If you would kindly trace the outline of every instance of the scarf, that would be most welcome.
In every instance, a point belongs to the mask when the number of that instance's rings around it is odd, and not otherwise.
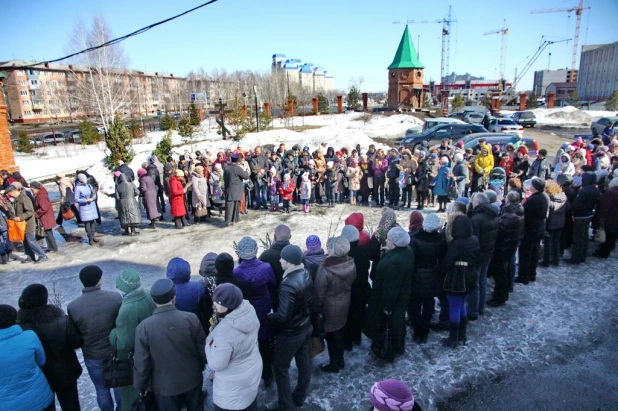
[[[390,229],[396,224],[396,215],[394,210],[386,207],[382,209],[382,216],[377,228],[375,234],[378,240],[382,243],[386,240],[387,234]]]

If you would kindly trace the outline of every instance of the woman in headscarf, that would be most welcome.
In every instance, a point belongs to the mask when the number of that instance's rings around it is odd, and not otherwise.
[[[139,188],[147,214],[148,219],[151,220],[149,227],[155,229],[155,221],[159,218],[161,218],[162,210],[160,202],[158,200],[158,189],[154,181],[145,169],[141,168],[137,171],[139,182]]]
[[[225,201],[225,197],[223,191],[224,186],[223,177],[223,167],[219,164],[215,164],[211,173],[210,174],[209,182],[212,208],[217,208],[219,212],[219,216],[223,215],[222,214],[222,208]]]
[[[378,225],[370,240],[370,244],[368,245],[367,252],[369,258],[372,262],[372,267],[370,277],[373,280],[378,263],[383,254],[384,248],[386,244],[387,234],[392,227],[398,226],[396,219],[396,215],[394,210],[385,206],[382,210],[382,216]]]
[[[141,214],[139,205],[136,198],[140,193],[137,187],[131,182],[129,182],[124,174],[120,174],[116,182],[117,183],[116,188],[115,197],[117,201],[117,210],[121,226],[124,230],[123,235],[129,235],[133,236],[140,233],[136,231],[136,227],[141,223]]]
[[[192,189],[192,204],[194,219],[194,223],[205,222],[208,213],[207,210],[210,206],[210,203],[208,199],[208,184],[204,176],[204,168],[201,164],[195,165],[195,168],[191,175]]]

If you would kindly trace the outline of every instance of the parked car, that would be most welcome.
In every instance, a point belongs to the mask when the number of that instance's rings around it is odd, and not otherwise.
[[[511,119],[520,125],[524,127],[528,126],[529,127],[534,127],[536,124],[536,118],[533,112],[529,111],[517,111],[511,115],[510,119]]]
[[[515,134],[523,135],[523,127],[516,123],[514,120],[501,118],[494,118],[490,120],[490,124],[488,130],[488,131],[493,132],[500,132],[510,134],[517,133]]]
[[[614,123],[618,122],[618,116],[610,116],[608,117],[603,117],[598,120],[591,123],[591,129],[593,137],[601,136],[605,127],[607,127],[610,123]]]
[[[419,144],[426,142],[427,146],[433,143],[437,144],[441,142],[443,138],[447,137],[453,140],[457,140],[469,134],[488,131],[479,125],[462,123],[464,124],[454,123],[456,124],[440,124],[419,134],[404,137],[400,144],[414,151]]]
[[[444,118],[427,118],[423,127],[423,130],[427,130],[441,124],[464,124],[466,123],[461,120],[456,118],[446,118],[442,117]]]
[[[481,124],[483,120],[484,116],[484,115],[477,112],[470,112],[466,114],[464,114],[463,121],[470,124]]]
[[[63,134],[59,133],[55,133],[53,134],[49,134],[45,135],[42,139],[43,143],[48,144],[54,144],[61,143],[65,142],[65,137]]]
[[[423,130],[423,126],[419,125],[416,125],[411,127],[406,130],[406,136],[410,135],[417,134],[421,133]]]
[[[76,144],[80,144],[81,142],[81,131],[79,130],[73,130],[71,131],[65,132],[65,135],[69,142]]]
[[[464,147],[469,141],[476,140],[483,138],[495,137],[504,138],[505,136],[509,139],[516,134],[509,135],[502,133],[482,132],[477,133],[473,133],[465,136],[457,140],[453,140],[453,146],[460,142],[464,142]],[[430,151],[438,148],[439,144],[435,144],[429,148]]]
[[[512,136],[511,136],[505,134],[501,136],[485,137],[486,143],[492,146],[497,144],[501,146],[501,150],[504,151]],[[536,157],[537,153],[539,149],[538,144],[533,138],[529,137],[522,137],[522,141],[528,150],[528,154],[530,158]],[[476,154],[478,146],[478,139],[474,139],[469,141],[464,145],[464,149],[470,148],[473,149],[475,154]]]

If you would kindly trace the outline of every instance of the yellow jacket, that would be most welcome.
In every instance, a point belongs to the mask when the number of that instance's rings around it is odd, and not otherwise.
[[[481,175],[481,170],[485,170],[485,175],[489,175],[489,174],[494,167],[494,158],[492,154],[483,155],[481,152],[476,157],[474,164],[475,171]]]

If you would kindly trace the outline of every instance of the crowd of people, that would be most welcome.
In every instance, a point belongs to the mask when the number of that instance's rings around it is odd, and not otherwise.
[[[141,222],[140,195],[153,226],[164,215],[167,195],[177,229],[187,224],[187,214],[198,224],[224,208],[226,221],[231,225],[250,208],[289,212],[291,203],[299,204],[306,213],[314,203],[349,201],[354,206],[371,202],[383,207],[375,232],[367,232],[361,207],[347,217],[342,231],[324,242],[316,235],[307,236],[302,247],[292,243],[292,230],[282,223],[274,229],[274,243],[258,256],[258,243],[248,235],[238,240],[236,255],[207,253],[198,269],[203,281],[190,281],[192,270],[188,262],[176,257],[167,263],[166,278],[157,280],[148,291],[142,287],[140,273],[127,268],[114,279],[118,292],[102,290],[103,271],[95,265],[82,268],[78,276],[84,287],[81,296],[67,305],[67,312],[48,302],[48,289],[39,283],[26,286],[19,300],[19,311],[7,305],[0,306],[0,365],[15,372],[0,388],[0,409],[53,409],[55,397],[64,411],[80,409],[77,379],[83,371],[74,351],[80,347],[102,411],[114,410],[114,403],[129,411],[136,400],[152,397],[160,410],[203,409],[203,373],[213,380],[213,400],[216,410],[256,410],[260,382],[267,388],[275,381],[278,395],[272,409],[291,410],[303,405],[311,385],[313,356],[327,348],[329,361],[319,367],[323,373],[338,373],[345,369],[345,353],[359,348],[365,335],[375,356],[390,362],[406,352],[409,325],[414,344],[426,344],[430,332],[449,332],[441,342],[448,350],[467,344],[467,327],[486,313],[486,307],[504,307],[517,284],[530,285],[543,267],[586,262],[591,232],[599,246],[592,256],[607,259],[615,246],[618,229],[618,169],[617,141],[563,144],[553,166],[542,149],[531,163],[521,142],[516,138],[503,149],[480,142],[476,152],[467,152],[445,140],[435,152],[400,150],[353,150],[349,155],[343,150],[288,150],[283,146],[266,156],[258,146],[252,153],[219,153],[212,165],[208,154],[197,153],[161,164],[153,155],[137,172],[139,188],[135,185],[133,170],[121,163],[115,173],[114,196],[121,226],[129,236]],[[71,210],[85,227],[91,244],[97,241],[93,226],[101,216],[97,205],[98,185],[87,172],[80,171],[75,182],[58,175],[63,205],[56,219],[43,184],[6,178],[0,223],[3,264],[12,259],[11,242],[6,239],[6,220],[26,221],[24,247],[30,261],[45,261],[46,257],[34,234],[39,219],[45,231]],[[386,380],[371,387],[371,402],[377,410],[419,410],[419,404],[399,381]],[[109,383],[109,357],[134,364],[128,381]],[[418,210],[438,199],[438,212],[411,211],[405,221],[398,221],[396,210],[410,208],[414,191]],[[498,163],[508,179],[503,186],[487,178]],[[293,390],[288,371],[294,358],[299,378]],[[488,295],[488,277],[494,280],[493,295]],[[48,252],[58,247],[48,240]]]

